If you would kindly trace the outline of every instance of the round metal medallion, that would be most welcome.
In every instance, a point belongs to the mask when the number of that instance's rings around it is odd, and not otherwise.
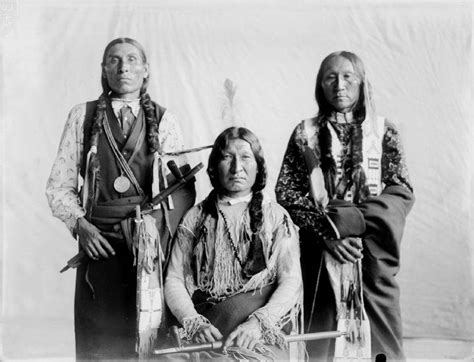
[[[129,179],[126,177],[122,175],[118,177],[117,177],[114,182],[114,189],[119,193],[123,193],[127,191],[130,187],[131,183]]]

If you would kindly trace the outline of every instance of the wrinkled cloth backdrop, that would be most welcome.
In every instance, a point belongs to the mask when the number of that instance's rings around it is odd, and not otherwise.
[[[222,119],[223,81],[229,77],[238,87],[236,98],[238,124],[248,127],[257,134],[263,145],[269,169],[268,191],[271,196],[289,136],[297,122],[316,113],[313,95],[316,73],[323,57],[335,50],[350,50],[361,56],[371,78],[378,113],[394,121],[401,131],[417,202],[409,218],[402,246],[402,267],[399,275],[404,329],[406,339],[440,340],[417,357],[430,359],[445,356],[441,341],[471,344],[474,308],[472,275],[474,234],[472,185],[474,136],[471,98],[472,81],[471,66],[472,8],[469,2],[383,1],[326,2],[292,1],[100,1],[25,1],[1,0],[2,41],[1,62],[1,152],[3,171],[2,299],[3,358],[70,358],[74,357],[73,328],[74,271],[58,274],[65,261],[76,253],[76,244],[62,223],[52,217],[44,195],[44,189],[67,115],[74,104],[98,98],[100,91],[100,62],[104,47],[113,38],[126,35],[143,43],[149,57],[151,77],[149,92],[154,99],[177,114],[188,148],[210,144],[232,122]],[[207,194],[210,186],[205,171],[198,175],[198,201]],[[208,150],[190,157],[192,165],[202,160],[207,165]],[[5,13],[11,16],[5,24]]]

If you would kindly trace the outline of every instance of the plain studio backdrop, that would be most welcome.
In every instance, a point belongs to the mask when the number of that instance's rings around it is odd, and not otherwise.
[[[300,120],[313,116],[317,110],[313,94],[317,70],[325,55],[337,50],[352,50],[363,59],[372,85],[377,111],[397,124],[401,133],[417,200],[408,220],[402,245],[401,270],[398,276],[407,353],[412,359],[425,359],[466,357],[472,354],[474,301],[473,292],[473,120],[471,96],[472,83],[472,5],[467,2],[430,2],[360,1],[346,2],[296,1],[101,1],[26,1],[0,0],[1,62],[0,92],[2,189],[2,226],[1,275],[3,359],[72,359],[74,355],[73,317],[74,271],[58,274],[66,261],[76,253],[77,245],[64,225],[52,216],[44,195],[45,186],[69,110],[76,104],[97,98],[100,93],[100,62],[105,45],[112,39],[125,36],[137,39],[146,48],[151,72],[149,92],[153,99],[177,115],[188,148],[211,144],[221,131],[232,124],[222,118],[225,78],[231,79],[237,86],[235,105],[238,124],[250,128],[262,141],[269,172],[267,191],[271,196],[290,134]],[[204,170],[197,177],[198,201],[206,196],[211,188]],[[192,166],[201,161],[207,165],[208,150],[188,157]]]

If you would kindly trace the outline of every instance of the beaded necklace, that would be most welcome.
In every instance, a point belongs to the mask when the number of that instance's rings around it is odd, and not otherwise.
[[[223,218],[225,231],[230,244],[235,256],[239,263],[242,269],[244,269],[245,264],[240,257],[238,248],[232,237],[226,216],[220,208],[218,208],[218,211],[222,217]]]

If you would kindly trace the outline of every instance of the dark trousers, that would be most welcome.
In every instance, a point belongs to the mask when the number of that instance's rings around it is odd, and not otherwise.
[[[124,241],[113,239],[109,241],[116,252],[115,256],[97,261],[90,261],[79,266],[76,278],[75,305],[75,324],[76,356],[77,360],[107,360],[132,359],[136,357],[135,349],[136,323],[136,269],[133,265],[132,257]]]

